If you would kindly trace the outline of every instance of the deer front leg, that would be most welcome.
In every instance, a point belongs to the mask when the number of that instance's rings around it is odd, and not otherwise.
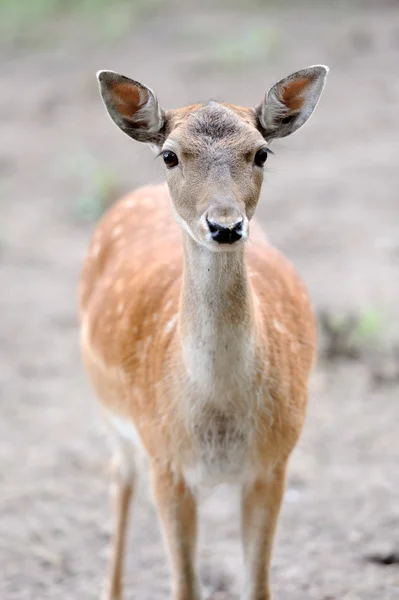
[[[259,478],[243,489],[242,500],[242,536],[245,564],[245,579],[242,600],[270,600],[269,575],[270,564],[273,541],[285,486],[285,466],[277,468],[270,477]]]
[[[124,558],[128,525],[129,509],[135,490],[137,484],[139,463],[137,453],[132,445],[125,441],[119,439],[118,444],[117,451],[114,458],[114,478],[113,493],[114,515],[114,528],[112,538],[111,557],[110,568],[106,588],[102,596],[102,600],[122,600],[122,582]]]
[[[121,600],[122,596],[122,577],[124,557],[127,529],[129,507],[133,492],[133,487],[131,483],[125,481],[118,475],[115,482],[114,493],[115,528],[113,536],[112,547],[112,555],[109,578],[104,598],[104,600]]]
[[[167,547],[169,552],[172,571],[172,600],[201,600],[202,597],[199,584],[195,570],[195,560],[197,529],[196,501],[191,491],[182,480],[168,470],[160,469],[153,465],[152,472],[153,491],[161,521]]]

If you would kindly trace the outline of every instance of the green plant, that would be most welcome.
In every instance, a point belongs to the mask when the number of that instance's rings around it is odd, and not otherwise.
[[[336,313],[328,311],[320,311],[319,315],[319,319],[321,330],[324,335],[324,353],[327,358],[331,359],[338,358],[357,358],[363,353],[371,348],[381,350],[386,343],[387,339],[387,329],[385,320],[381,311],[374,308],[363,309],[359,314],[347,313]]]
[[[75,22],[95,19],[95,27],[91,30],[104,41],[112,41],[121,37],[129,32],[132,24],[150,16],[161,6],[163,0],[24,0],[0,0],[0,41],[8,43],[22,42],[30,44],[34,42],[49,43],[48,35],[41,35],[42,28],[54,16],[70,15]]]
[[[119,185],[118,187],[116,174],[112,171],[103,167],[98,167],[92,174],[87,186],[87,191],[77,198],[75,205],[75,212],[79,220],[91,222],[97,220],[114,200],[118,195]]]
[[[73,158],[66,161],[60,166],[60,170],[63,174],[78,180],[79,181],[82,192],[76,199],[73,208],[76,217],[79,221],[92,222],[98,219],[102,214],[120,194],[120,189],[117,174],[110,168],[100,163],[88,152],[82,152],[76,154]]]
[[[383,335],[386,329],[386,324],[382,313],[378,309],[370,308],[362,311],[357,319],[354,329],[354,334],[360,341],[367,342],[379,341],[385,335]]]
[[[212,50],[213,59],[222,66],[227,67],[239,68],[259,59],[265,58],[271,54],[277,46],[279,37],[276,31],[269,28],[262,27],[256,28],[251,27],[219,39],[215,44]]]

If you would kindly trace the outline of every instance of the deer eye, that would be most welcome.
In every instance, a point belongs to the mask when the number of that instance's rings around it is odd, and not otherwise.
[[[254,159],[254,164],[259,167],[263,167],[268,157],[270,150],[266,148],[260,148],[256,153]]]
[[[162,153],[163,155],[163,159],[165,164],[168,168],[172,168],[178,165],[179,161],[177,156],[174,152],[166,150]]]

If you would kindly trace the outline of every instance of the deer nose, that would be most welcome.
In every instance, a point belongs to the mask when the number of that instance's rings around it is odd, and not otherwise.
[[[243,219],[241,219],[235,223],[230,226],[222,225],[216,222],[212,221],[207,218],[206,221],[213,240],[221,244],[232,244],[240,240],[243,234]]]

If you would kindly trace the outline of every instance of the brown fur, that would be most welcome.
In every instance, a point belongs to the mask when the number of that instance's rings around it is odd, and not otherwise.
[[[130,391],[132,385],[150,396],[146,401],[146,410],[155,412],[156,397],[146,389],[150,381],[162,381],[168,361],[164,355],[173,352],[173,341],[177,334],[176,326],[165,332],[166,325],[178,311],[182,280],[183,257],[180,231],[171,214],[167,189],[164,185],[143,188],[125,198],[108,212],[99,224],[91,242],[82,277],[80,311],[89,318],[83,351],[88,346],[95,349],[107,368],[119,368],[128,377],[125,384]],[[255,231],[247,247],[247,261],[253,287],[260,301],[260,314],[266,328],[271,361],[270,383],[273,389],[277,381],[300,383],[306,387],[307,375],[313,359],[315,346],[315,329],[308,298],[301,282],[289,262],[266,242],[261,231],[253,223]],[[129,418],[135,413],[135,398],[118,398],[118,413]],[[273,319],[282,325],[278,330],[271,323],[271,306]],[[159,439],[151,424],[148,436]],[[110,408],[116,410],[114,395],[110,399]],[[100,397],[104,402],[104,387],[100,385]],[[292,373],[291,360],[295,361],[295,378]],[[151,444],[144,434],[144,445]],[[162,400],[163,389],[158,392]]]
[[[178,311],[181,291],[183,259],[180,230],[171,216],[166,186],[143,188],[125,198],[108,212],[99,225],[94,235],[84,269],[81,287],[81,314],[87,323],[82,346],[84,361],[97,394],[104,406],[125,419],[134,421],[146,451],[156,470],[180,473],[182,449],[190,447],[189,433],[176,413],[174,398],[170,396],[170,373],[175,368],[178,339],[177,321],[169,330],[166,326]],[[308,298],[299,279],[286,259],[266,242],[261,232],[255,228],[247,249],[247,262],[253,288],[259,299],[259,318],[262,323],[266,358],[264,366],[269,396],[264,399],[269,408],[259,419],[253,450],[256,462],[263,464],[265,470],[276,462],[283,467],[302,430],[307,394],[307,379],[315,354],[315,327]]]
[[[305,78],[301,78],[290,82],[284,86],[281,92],[281,97],[283,102],[287,107],[291,111],[297,111],[301,109],[304,103],[303,91],[309,84],[309,80]]]
[[[123,117],[127,118],[131,118],[136,112],[140,107],[142,103],[139,92],[137,89],[132,92],[129,86],[125,83],[114,83],[112,90],[114,94],[115,102],[115,108],[120,112]]]

